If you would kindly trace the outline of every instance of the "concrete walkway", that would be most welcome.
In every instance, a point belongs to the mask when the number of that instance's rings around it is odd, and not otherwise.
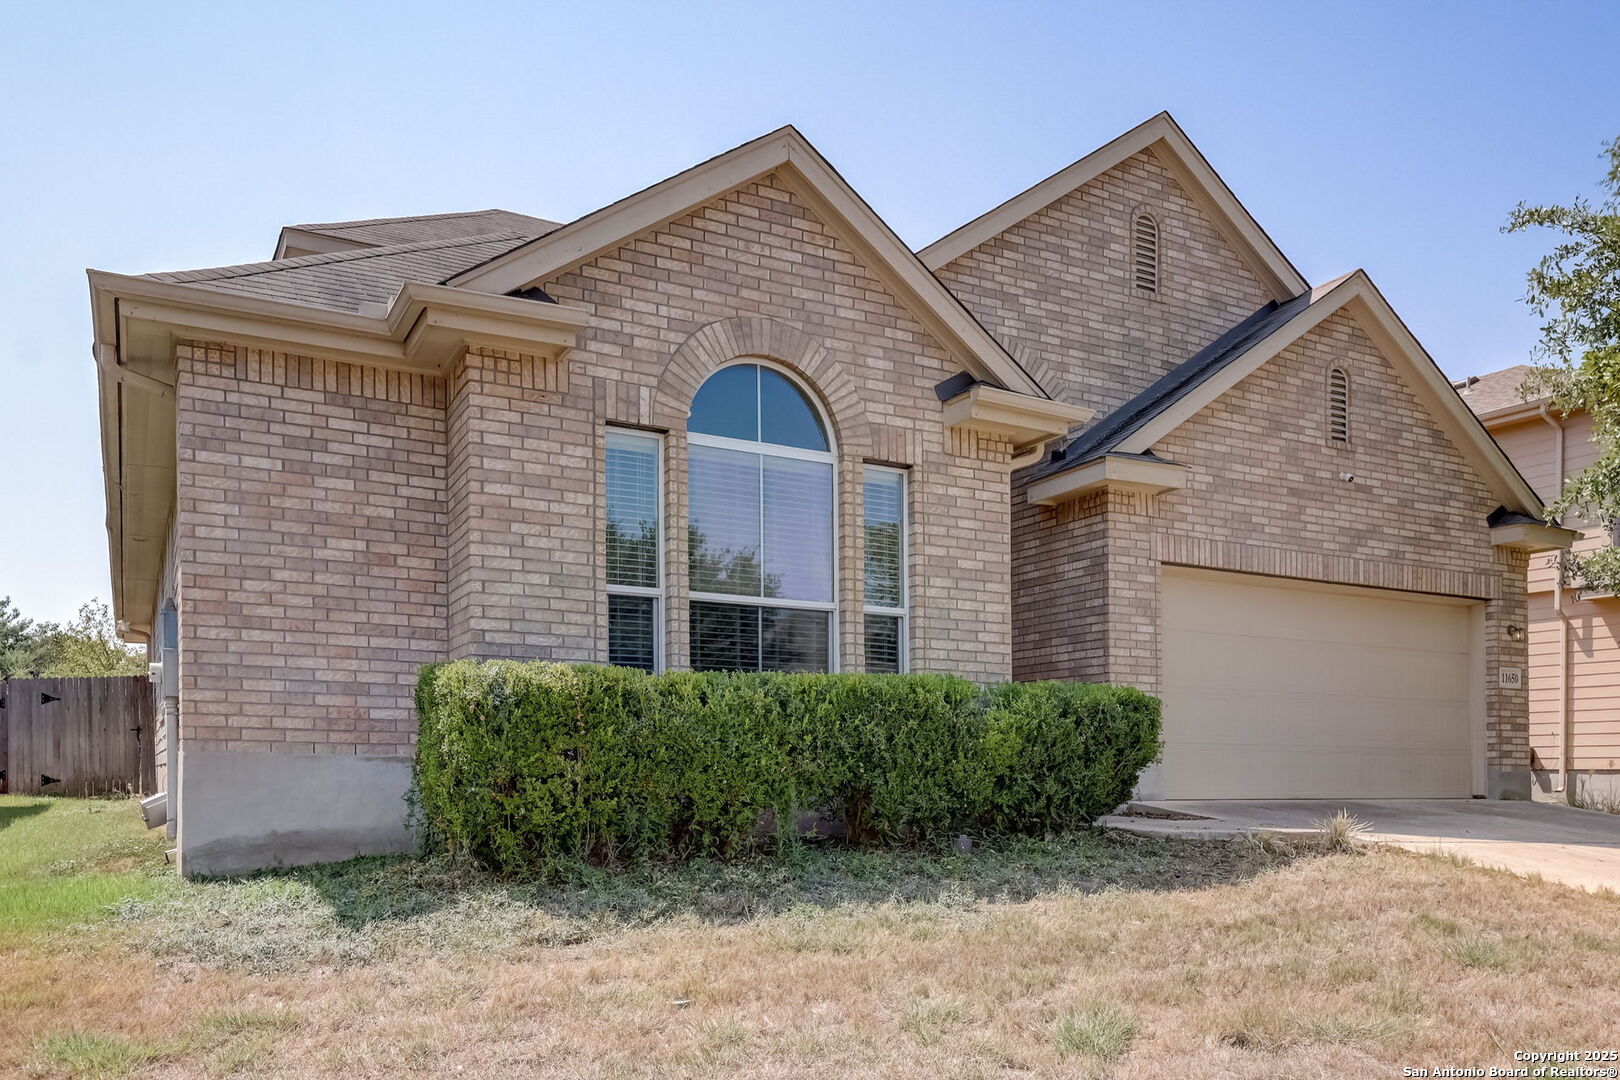
[[[1192,820],[1119,815],[1103,818],[1099,824],[1141,833],[1213,838],[1232,837],[1254,831],[1289,833],[1314,831],[1314,823],[1344,809],[1370,826],[1367,839],[1421,852],[1456,854],[1482,864],[1590,890],[1620,890],[1620,816],[1544,803],[1477,800],[1295,800],[1227,801],[1187,800],[1131,804],[1145,813],[1161,812],[1197,816]]]

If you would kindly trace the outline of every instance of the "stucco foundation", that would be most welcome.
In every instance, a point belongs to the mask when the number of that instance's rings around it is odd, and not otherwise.
[[[408,758],[289,754],[188,748],[182,743],[180,762],[179,872],[188,875],[230,875],[271,867],[339,861],[361,855],[400,852],[413,848],[415,840],[407,825],[404,797],[411,780],[411,764]]]

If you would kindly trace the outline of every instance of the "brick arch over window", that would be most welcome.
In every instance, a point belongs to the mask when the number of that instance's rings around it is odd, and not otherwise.
[[[873,454],[871,435],[857,384],[834,353],[814,337],[787,324],[766,318],[740,317],[709,323],[692,334],[673,354],[658,385],[656,396],[656,424],[674,430],[684,430],[694,395],[708,377],[721,366],[752,356],[774,361],[799,374],[811,390],[818,395],[832,425],[834,438],[842,457],[864,457]]]

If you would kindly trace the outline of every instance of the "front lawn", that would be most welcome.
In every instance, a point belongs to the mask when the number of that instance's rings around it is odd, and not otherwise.
[[[142,839],[134,805],[41,799],[45,806],[0,828],[0,857],[9,859],[16,828],[33,825],[32,862],[3,864],[37,891],[46,865],[101,899],[31,904],[52,912],[0,937],[0,1075],[47,1077],[361,1076],[608,1077],[1398,1076],[1402,1066],[1510,1065],[1513,1051],[1605,1047],[1611,1042],[1620,973],[1620,901],[1400,851],[1324,855],[1245,843],[1192,843],[1087,831],[1053,839],[893,853],[808,850],[795,859],[629,873],[567,886],[517,886],[461,866],[393,857],[231,881],[184,883],[146,873],[163,842]]]

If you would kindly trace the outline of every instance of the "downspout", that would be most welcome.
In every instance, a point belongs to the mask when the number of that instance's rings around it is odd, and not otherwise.
[[[1560,775],[1556,791],[1567,794],[1570,774],[1570,693],[1569,680],[1570,658],[1570,623],[1564,608],[1564,569],[1561,556],[1553,584],[1553,603],[1559,631],[1558,706]],[[1545,401],[1539,408],[1540,417],[1557,431],[1554,452],[1555,475],[1557,479],[1557,493],[1561,498],[1565,483],[1565,454],[1566,430],[1561,421],[1553,418]]]

